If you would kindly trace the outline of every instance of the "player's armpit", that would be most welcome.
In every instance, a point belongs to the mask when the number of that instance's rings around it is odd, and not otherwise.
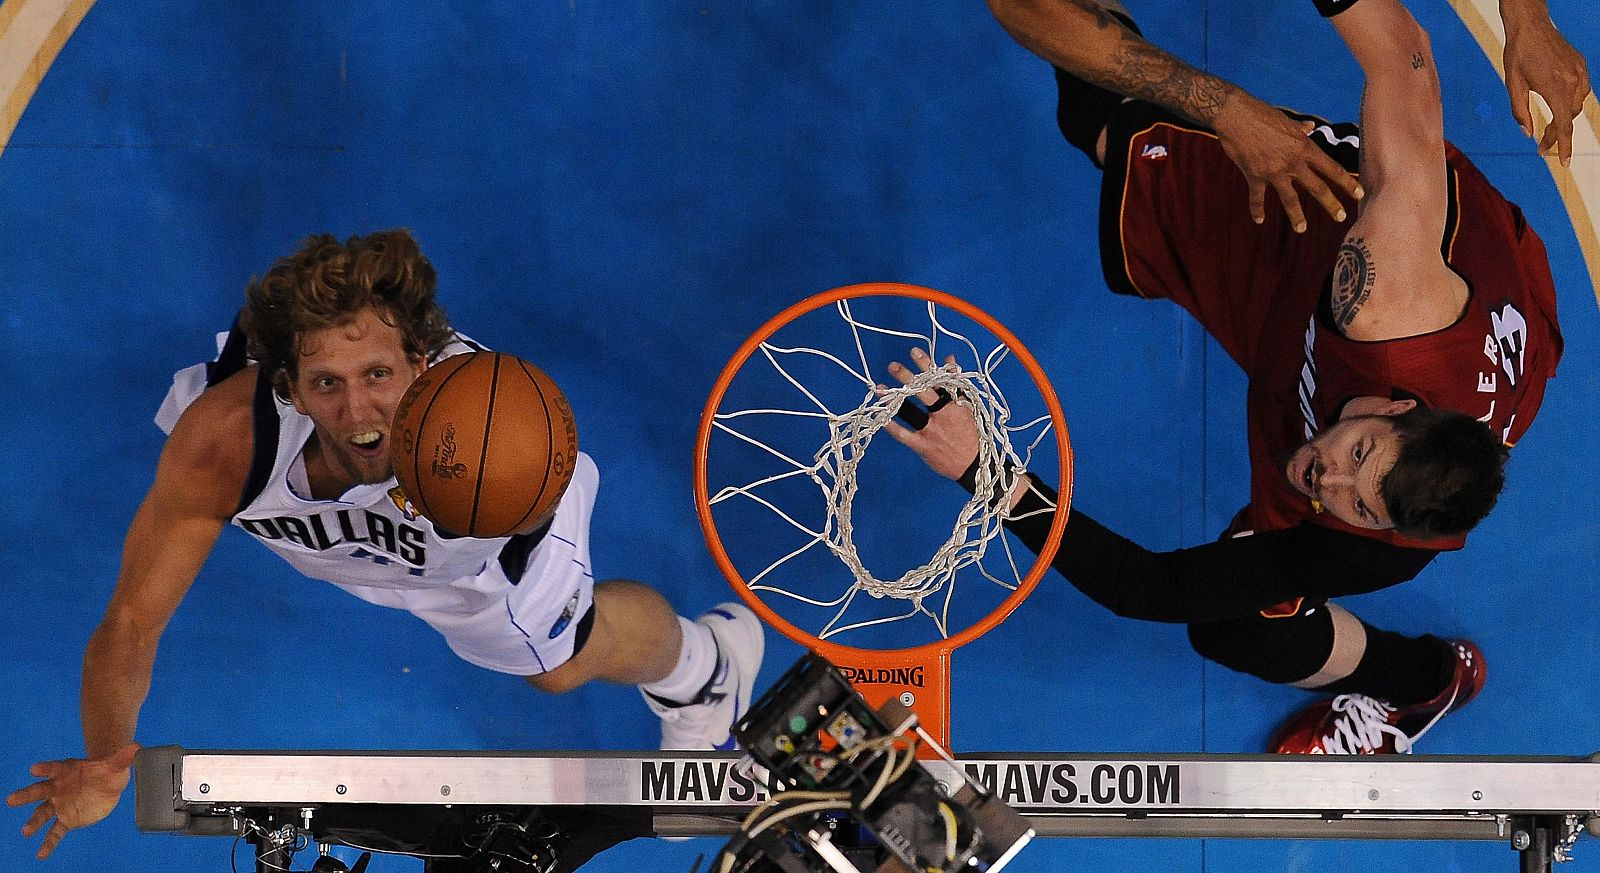
[[[1419,335],[1447,327],[1458,319],[1468,300],[1467,284],[1444,263],[1430,230],[1404,220],[1386,224],[1364,215],[1341,245],[1330,278],[1330,310],[1337,329],[1348,338],[1361,341],[1381,341]]]
[[[1449,169],[1446,163],[1439,81],[1428,35],[1397,0],[1364,0],[1331,20],[1367,77],[1362,100],[1361,174],[1368,194],[1338,256],[1335,267],[1331,304],[1339,330],[1353,339],[1371,341],[1401,338],[1443,328],[1458,318],[1466,299],[1466,284],[1445,264],[1440,248],[1448,215]]]

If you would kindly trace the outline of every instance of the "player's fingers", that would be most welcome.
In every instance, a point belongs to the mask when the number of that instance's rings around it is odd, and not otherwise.
[[[908,368],[898,362],[891,362],[888,366],[889,373],[902,385],[908,385],[914,380],[915,376]],[[916,398],[925,405],[930,405],[940,400],[940,395],[935,390],[926,390],[916,393]],[[925,360],[926,356],[913,351],[912,358],[915,363],[920,356]],[[924,366],[921,368],[925,371],[928,367]]]
[[[14,807],[23,805],[45,799],[47,795],[46,790],[47,783],[39,782],[15,791],[8,795],[6,799],[7,805]]]
[[[51,760],[34,763],[30,768],[30,774],[37,777],[50,778],[54,776],[69,762],[66,760]]]
[[[915,449],[914,441],[916,437],[916,431],[912,429],[893,421],[885,422],[884,429],[892,438],[901,443]]]
[[[1265,220],[1265,185],[1257,179],[1250,179],[1248,183],[1249,187],[1249,206],[1252,219],[1258,225],[1263,224]]]
[[[936,398],[933,402],[927,405],[927,411],[930,415],[937,412],[955,400],[955,395],[949,390],[941,388],[935,390]],[[959,369],[955,355],[947,355],[941,367],[947,373],[958,373]]]
[[[1539,148],[1541,152],[1549,152],[1556,144],[1559,133],[1559,119],[1551,121],[1546,127],[1539,142]]]
[[[921,430],[927,425],[929,418],[929,413],[909,398],[904,398],[894,415],[913,430]]]
[[[1563,166],[1570,166],[1572,154],[1572,141],[1574,129],[1573,119],[1581,112],[1581,101],[1570,107],[1563,106],[1555,109],[1555,125],[1558,129],[1557,140],[1559,152]]]
[[[1563,166],[1570,165],[1571,149],[1572,125],[1570,120],[1565,120],[1558,114],[1554,120],[1548,125],[1539,146],[1541,153],[1553,153],[1559,156]]]
[[[1364,190],[1357,178],[1336,161],[1318,149],[1313,148],[1307,158],[1313,170],[1320,179],[1344,192],[1347,196],[1358,200],[1364,197]],[[1343,218],[1330,210],[1330,214],[1342,222]]]
[[[1342,167],[1338,167],[1335,171],[1323,177],[1328,182],[1341,190],[1352,199],[1359,200],[1363,199],[1365,192],[1358,179]],[[1336,220],[1344,221],[1345,216],[1335,215]]]
[[[42,842],[36,857],[40,860],[47,859],[63,839],[69,829],[66,825],[58,821],[49,831]]]
[[[1529,107],[1530,93],[1525,81],[1519,73],[1508,70],[1506,77],[1506,83],[1510,101],[1510,106],[1513,117],[1526,136],[1533,138],[1532,122]]]
[[[927,372],[933,368],[933,361],[927,352],[920,348],[913,348],[910,353],[912,360],[922,372]]]
[[[928,411],[916,405],[907,397],[896,412],[896,416],[918,431],[927,425]],[[891,362],[888,367],[890,373],[903,385],[909,385],[915,377],[910,370],[898,362]],[[931,389],[917,393],[914,397],[925,406],[931,407],[941,399],[941,395]]]
[[[1317,201],[1328,214],[1337,222],[1343,222],[1346,218],[1346,211],[1344,206],[1328,185],[1319,177],[1313,176],[1302,180],[1301,186],[1305,193]]]
[[[24,837],[31,837],[54,817],[54,809],[52,804],[47,801],[35,808],[22,827],[22,833]]]
[[[941,401],[948,402],[945,394],[933,389],[920,391],[916,396],[919,401],[929,408],[930,413],[936,407],[943,407]],[[921,372],[928,373],[934,369],[933,361],[923,349],[917,348],[911,351],[911,359]],[[911,379],[905,379],[902,384],[908,383]]]
[[[1292,183],[1286,179],[1274,179],[1273,184],[1283,205],[1292,228],[1298,233],[1303,233],[1307,227],[1306,219],[1300,204],[1298,195]]]

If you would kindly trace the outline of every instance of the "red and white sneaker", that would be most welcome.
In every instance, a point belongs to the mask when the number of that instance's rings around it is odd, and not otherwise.
[[[1452,681],[1435,698],[1419,704],[1397,707],[1378,699],[1358,694],[1345,694],[1314,704],[1296,715],[1277,730],[1270,742],[1270,751],[1281,754],[1410,754],[1414,743],[1445,715],[1467,704],[1479,693],[1487,676],[1482,654],[1472,642],[1465,640],[1446,640],[1458,657]]]

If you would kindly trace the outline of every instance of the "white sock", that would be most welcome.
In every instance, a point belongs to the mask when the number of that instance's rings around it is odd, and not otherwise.
[[[710,680],[717,666],[718,648],[709,628],[680,616],[678,616],[683,639],[677,663],[669,675],[657,682],[641,686],[643,691],[666,702],[689,703],[694,699]]]

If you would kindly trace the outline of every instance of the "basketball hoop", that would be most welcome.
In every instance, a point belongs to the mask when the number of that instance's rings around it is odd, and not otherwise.
[[[942,292],[911,285],[873,282],[839,288],[796,303],[767,322],[739,348],[718,377],[701,418],[696,447],[695,494],[698,516],[712,556],[741,598],[779,632],[840,666],[875,707],[892,698],[911,708],[939,745],[949,746],[951,652],[993,629],[1026,598],[1048,569],[1067,522],[1072,480],[1071,448],[1059,403],[1040,365],[1014,335],[978,307]],[[949,533],[939,542],[925,542],[934,526],[903,502],[926,508],[956,490],[901,446],[881,447],[882,465],[907,465],[884,486],[862,472],[868,446],[910,397],[938,391],[972,413],[980,434],[975,493],[951,511]],[[1024,571],[1003,528],[1013,484],[1054,452],[1059,493],[1045,547]],[[935,362],[952,355],[955,365],[931,366],[902,386],[886,387],[872,375],[918,346]],[[922,549],[903,573],[877,573],[862,551],[887,543],[892,555]],[[1009,374],[1011,382],[1032,381],[1031,409],[1001,386]],[[919,619],[931,641],[907,646],[906,619]],[[805,611],[807,630],[783,613]],[[957,607],[956,590],[977,588]]]

